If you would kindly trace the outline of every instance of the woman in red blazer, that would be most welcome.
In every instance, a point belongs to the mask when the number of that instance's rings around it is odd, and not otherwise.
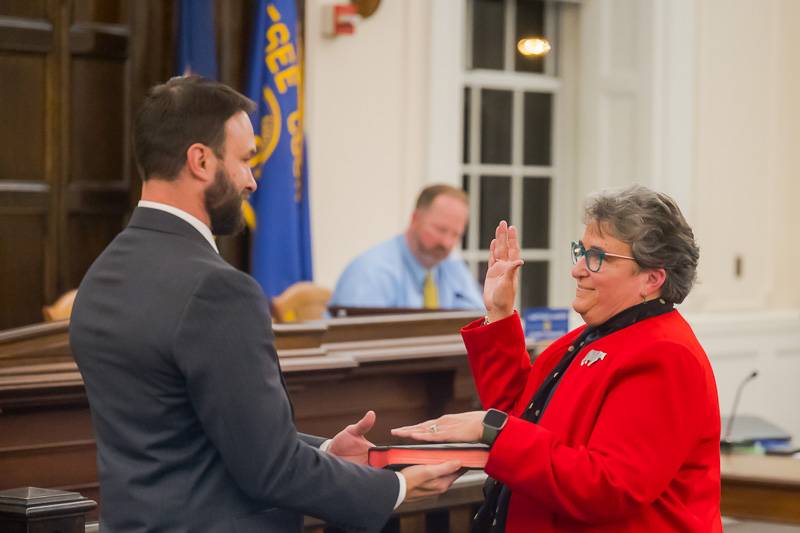
[[[485,470],[490,477],[486,500],[473,525],[473,531],[539,532],[562,531],[623,532],[720,532],[720,418],[715,381],[709,361],[691,329],[673,305],[681,303],[693,285],[699,255],[692,231],[672,198],[637,185],[622,191],[597,195],[586,205],[584,237],[571,246],[576,293],[572,306],[587,324],[554,341],[531,365],[518,315],[514,310],[518,270],[521,265],[516,229],[501,222],[495,233],[484,290],[487,317],[466,326],[462,332],[480,398],[487,411],[455,414],[394,430],[394,434],[429,442],[482,441],[492,445]]]

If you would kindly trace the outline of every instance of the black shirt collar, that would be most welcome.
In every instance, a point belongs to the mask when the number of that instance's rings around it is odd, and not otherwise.
[[[615,332],[630,326],[640,321],[666,313],[674,309],[674,304],[668,302],[662,298],[657,299],[641,303],[628,308],[613,316],[605,322],[597,326],[591,326],[587,327],[572,345],[580,344],[580,347],[588,343]]]

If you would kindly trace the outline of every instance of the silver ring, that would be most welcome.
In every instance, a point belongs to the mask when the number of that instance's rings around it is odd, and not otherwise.
[[[437,424],[434,424],[429,427],[429,431],[432,433],[437,433],[439,429]]]

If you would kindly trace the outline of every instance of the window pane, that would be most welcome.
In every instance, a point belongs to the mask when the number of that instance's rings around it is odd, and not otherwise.
[[[551,129],[552,93],[535,93],[525,92],[524,97],[524,125],[523,152],[525,165],[534,165],[549,166],[551,162]]]
[[[504,5],[503,0],[473,0],[472,23],[472,68],[479,69],[493,69],[502,70],[504,66],[504,58],[503,53],[505,22]]]
[[[544,73],[544,56],[524,56],[516,50],[516,44],[520,39],[528,37],[550,37],[545,35],[545,2],[541,0],[517,0],[517,6],[516,23],[514,44],[515,70],[519,71],[540,73]]]
[[[528,308],[533,307],[544,307],[548,305],[548,279],[549,263],[546,261],[531,261],[524,264],[521,268],[521,307],[523,311]]]
[[[470,105],[471,89],[467,86],[464,90],[464,95],[463,120],[462,124],[463,132],[463,163],[469,163],[470,159],[469,145],[470,143],[470,116],[471,118],[470,109]]]
[[[550,178],[527,177],[523,179],[523,209],[522,248],[549,248],[549,226],[551,201],[550,196]]]
[[[480,139],[482,163],[511,164],[511,127],[512,93],[508,91],[484,89],[481,93],[481,134]]]
[[[464,233],[462,239],[462,249],[467,249],[468,247],[469,223],[468,222],[464,229]],[[469,196],[469,186],[470,182],[469,175],[462,175],[462,188]],[[471,220],[472,216],[469,217]]]
[[[488,249],[495,232],[497,225],[502,219],[509,220],[511,203],[511,179],[507,176],[480,176],[480,205],[479,244],[481,249]]]
[[[478,262],[478,281],[481,287],[483,287],[488,269],[488,262],[484,261]]]

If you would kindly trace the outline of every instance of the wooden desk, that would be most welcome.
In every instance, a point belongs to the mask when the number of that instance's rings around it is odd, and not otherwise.
[[[721,458],[722,482],[722,499],[721,506],[722,514],[731,517],[800,524],[800,459],[784,457],[751,455],[723,454]]]
[[[360,418],[368,407],[377,411],[379,420],[369,437],[376,442],[394,442],[388,428],[414,423],[444,413],[476,409],[476,397],[458,328],[480,316],[475,312],[440,312],[415,315],[346,318],[294,325],[275,325],[276,344],[287,385],[295,407],[296,425],[304,432],[322,435],[331,435]],[[55,322],[0,331],[0,489],[30,486],[74,491],[98,501],[95,459],[95,445],[88,406],[81,376],[71,354],[68,342],[68,322]]]

